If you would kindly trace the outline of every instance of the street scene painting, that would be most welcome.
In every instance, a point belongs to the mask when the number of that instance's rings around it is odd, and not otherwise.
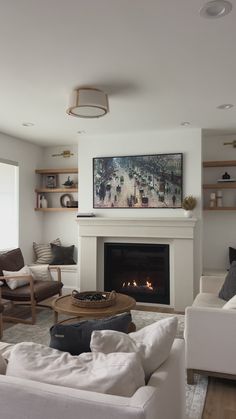
[[[181,208],[182,204],[182,176],[183,156],[181,152],[174,154],[165,154],[134,156],[93,158],[93,177],[94,181],[93,202],[93,208]]]

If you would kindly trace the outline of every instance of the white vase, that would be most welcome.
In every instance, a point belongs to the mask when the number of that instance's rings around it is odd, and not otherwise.
[[[42,195],[41,202],[41,208],[47,208],[48,207],[48,203],[46,198],[43,196]]]
[[[187,218],[192,218],[193,216],[193,211],[191,210],[184,210],[184,216]]]

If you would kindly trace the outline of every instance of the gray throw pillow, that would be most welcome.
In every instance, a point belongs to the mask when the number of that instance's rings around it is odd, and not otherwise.
[[[235,294],[236,296],[236,261],[233,261],[231,265],[228,273],[226,277],[223,285],[219,293],[219,297],[227,301],[231,299]]]
[[[130,313],[125,313],[123,314],[101,319],[87,320],[74,324],[57,324],[51,327],[50,330],[51,339],[50,342],[50,347],[58,350],[68,352],[72,355],[78,355],[84,352],[90,352],[90,345],[91,335],[94,330],[112,330],[121,332],[128,333],[130,323],[132,319]]]

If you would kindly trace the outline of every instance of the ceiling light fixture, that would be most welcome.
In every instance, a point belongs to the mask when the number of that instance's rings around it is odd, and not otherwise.
[[[24,122],[23,121],[22,126],[27,127],[31,127],[35,125],[34,123],[28,122]]]
[[[72,105],[67,111],[68,114],[72,116],[84,118],[97,118],[106,115],[109,111],[107,95],[102,91],[97,89],[89,88],[78,88],[74,93],[74,97],[71,99],[73,100]]]
[[[190,122],[186,121],[182,122],[181,121],[181,126],[189,126],[190,124]]]
[[[234,105],[232,104],[222,104],[216,107],[219,109],[222,110],[227,110],[232,109]]]
[[[200,16],[206,18],[212,19],[219,18],[223,17],[231,12],[232,8],[232,4],[228,1],[224,0],[213,0],[215,1],[210,1],[205,4],[200,10]]]

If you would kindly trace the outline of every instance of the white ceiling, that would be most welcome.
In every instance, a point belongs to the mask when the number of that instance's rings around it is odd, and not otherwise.
[[[190,121],[192,127],[236,132],[236,4],[234,0],[232,13],[221,19],[204,19],[199,16],[199,9],[206,1],[198,0],[11,0],[0,0],[0,131],[44,145],[75,143],[80,135],[76,131],[85,130],[85,135],[104,134],[132,131],[179,128],[182,121]],[[109,96],[110,113],[102,118],[89,120],[71,117],[66,114],[72,89],[80,86],[89,86],[103,89]],[[217,110],[217,104],[232,103],[235,107],[227,111]],[[28,128],[22,126],[22,122],[33,122],[36,126]]]

